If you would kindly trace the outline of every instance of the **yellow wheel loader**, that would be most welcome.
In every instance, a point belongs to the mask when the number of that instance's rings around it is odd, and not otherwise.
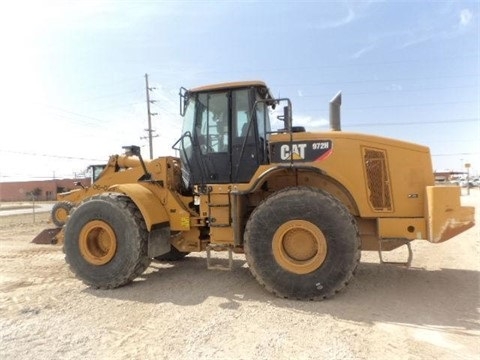
[[[32,242],[36,243],[57,244],[62,244],[64,240],[64,233],[63,228],[72,210],[83,200],[106,191],[114,184],[134,183],[142,179],[147,169],[143,167],[150,161],[141,159],[141,155],[138,151],[138,156],[128,151],[124,155],[112,155],[106,165],[91,165],[87,168],[91,174],[91,185],[86,187],[79,182],[74,184],[80,188],[66,192],[57,194],[57,201],[52,208],[51,215],[51,219],[57,229],[46,229],[36,236]],[[156,257],[157,260],[170,261],[182,260],[189,252],[182,252],[173,247],[169,252]]]
[[[153,259],[175,250],[181,253],[206,251],[207,266],[211,265],[212,251],[227,251],[231,261],[232,253],[244,253],[251,273],[268,291],[285,298],[319,300],[331,297],[347,285],[355,273],[362,250],[384,252],[406,245],[417,238],[440,244],[474,225],[474,208],[460,206],[460,187],[435,186],[430,153],[427,147],[393,139],[340,131],[340,92],[330,103],[331,131],[314,133],[292,124],[292,106],[288,98],[275,99],[263,81],[250,81],[218,84],[180,91],[180,113],[183,117],[183,133],[174,146],[180,157],[161,157],[148,161],[142,160],[138,146],[127,147],[127,154],[115,158],[121,165],[117,172],[135,169],[136,175],[131,181],[111,182],[98,194],[86,197],[71,213],[65,226],[64,252],[67,262],[76,276],[92,287],[108,289],[123,286],[142,274]],[[284,106],[278,128],[272,127],[271,110],[277,106]]]
[[[100,179],[102,175],[112,174],[117,174],[118,171],[115,171],[116,161],[117,156],[112,156],[108,164],[111,166],[101,165],[90,165],[87,170],[91,172],[91,186],[86,187],[80,182],[75,182],[75,184],[78,188],[73,190],[57,194],[57,201],[52,208],[51,213],[51,220],[57,228],[62,228],[65,224],[68,217],[73,207],[83,199],[97,193],[104,191],[106,183],[105,179],[111,180],[111,177],[107,177]],[[120,177],[120,179],[113,181],[115,182],[121,179],[128,182],[135,181],[135,178],[124,177]]]
[[[105,165],[90,165],[87,170],[91,172],[91,186],[86,186],[80,182],[76,182],[73,184],[79,188],[57,194],[57,202],[54,204],[50,213],[50,220],[55,226],[55,228],[44,229],[43,231],[36,235],[32,242],[39,244],[56,244],[63,243],[63,234],[62,229],[66,222],[70,213],[74,207],[85,198],[104,191],[109,186],[105,187],[105,183],[99,185],[95,183],[103,172]],[[112,156],[109,163],[115,160],[116,156]],[[126,181],[134,181],[134,178],[127,178]],[[115,171],[108,171],[106,172],[115,173]]]

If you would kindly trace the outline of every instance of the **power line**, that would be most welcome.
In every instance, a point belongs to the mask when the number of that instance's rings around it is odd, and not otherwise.
[[[253,68],[238,69],[238,71],[253,71],[257,72],[276,71],[285,71],[298,70],[302,71],[309,70],[316,70],[341,68],[354,67],[375,66],[402,64],[419,63],[425,64],[431,62],[437,63],[441,62],[445,62],[453,60],[458,60],[462,58],[473,58],[478,59],[478,53],[473,52],[469,54],[439,58],[437,57],[431,58],[404,60],[381,61],[371,62],[357,62],[328,65],[318,66],[320,65],[310,66],[272,67],[251,69]],[[202,71],[197,71],[198,74],[214,74],[231,73],[231,70],[226,70],[222,71],[216,70],[204,70]],[[161,72],[158,69],[155,73]]]
[[[0,149],[0,152],[2,152],[20,155],[33,156],[38,156],[52,158],[64,159],[75,160],[81,160],[88,161],[103,162],[106,160],[104,159],[102,160],[90,158],[77,157],[71,156],[66,156],[47,154],[28,152],[14,151],[10,150],[6,150]]]
[[[361,123],[349,124],[345,124],[346,127],[353,127],[376,126],[391,126],[408,125],[412,125],[435,124],[449,124],[454,123],[475,122],[479,122],[480,118],[466,118],[464,119],[455,119],[435,121],[422,121],[406,122],[384,123],[379,122],[373,123]]]
[[[74,119],[71,117],[69,117],[59,114],[47,109],[49,111],[55,114],[56,116],[67,119],[75,123],[86,125],[100,125],[104,126],[111,121],[109,120],[103,119],[79,113],[49,105],[37,103],[39,105],[56,110],[70,114],[77,117],[93,120],[94,121],[83,121],[78,119]],[[138,102],[130,103],[125,105],[117,106],[111,106],[95,111],[101,111],[106,110],[110,108],[130,108],[134,105],[141,104]]]
[[[121,79],[114,81],[95,82],[95,84],[90,84],[83,86],[77,87],[77,89],[87,89],[85,88],[91,89],[92,87],[97,88],[101,87],[114,86],[121,84],[129,83],[138,82],[138,78],[136,77],[130,77],[128,78]]]
[[[49,108],[64,112],[78,117],[82,117],[88,119],[94,120],[98,122],[106,122],[105,120],[90,116],[74,112],[54,106],[49,105],[45,104],[37,103],[35,104],[40,105]]]
[[[420,88],[414,89],[410,89],[390,90],[386,89],[382,90],[365,92],[343,92],[349,96],[354,95],[362,95],[381,94],[385,93],[392,94],[397,94],[399,95],[404,93],[419,92],[427,91],[446,90],[459,89],[474,88],[478,88],[478,85],[467,85],[463,86],[441,87]],[[322,94],[300,95],[298,97],[302,98],[319,97],[328,96],[333,95],[330,93],[326,93]]]
[[[424,103],[415,104],[397,105],[377,105],[357,107],[349,107],[348,105],[344,107],[344,111],[352,111],[370,109],[393,108],[414,108],[419,107],[440,106],[460,104],[477,103],[479,101],[457,101],[455,102],[446,102]],[[305,108],[301,110],[305,112],[307,111],[310,112],[324,112],[329,110],[326,108],[311,109]]]
[[[441,154],[431,154],[431,156],[461,156],[466,155],[464,156],[475,155],[479,155],[480,153],[480,152],[476,152],[472,153],[457,153]]]
[[[424,107],[433,106],[448,105],[461,104],[474,103],[478,103],[478,99],[477,101],[459,101],[445,102],[423,103],[418,104],[396,105],[378,105],[359,107],[355,107],[351,108],[346,106],[345,109],[352,110],[359,110],[377,108],[397,108],[402,107],[400,108],[411,107]]]
[[[12,174],[6,175],[2,174],[1,173],[0,178],[26,178],[30,179],[24,181],[30,181],[36,179],[52,179],[51,175],[49,176],[40,176],[32,175],[20,174],[16,173],[18,174]],[[63,175],[55,173],[55,178],[53,178],[54,179],[58,179],[72,177],[72,176],[65,175],[65,172]],[[73,177],[78,178],[82,178],[85,176],[78,176],[81,174],[76,174],[78,175]],[[22,179],[17,181],[22,182]]]
[[[163,106],[156,104],[152,104],[155,105],[160,110],[164,112],[177,117],[178,116],[180,116],[177,111],[175,114],[174,112],[167,109],[163,104]]]
[[[86,101],[88,101],[100,99],[112,97],[115,97],[123,95],[131,94],[135,93],[140,94],[140,92],[137,88],[136,90],[132,90],[128,91],[113,93],[103,95],[88,97],[86,98],[76,99],[81,102]]]
[[[121,105],[111,105],[104,107],[96,109],[92,109],[92,111],[97,112],[101,112],[107,110],[109,110],[113,108],[118,109],[123,108],[127,108],[137,105],[143,104],[143,102],[135,101],[137,102],[131,102]]]
[[[334,84],[349,84],[366,83],[373,82],[371,83],[382,82],[407,81],[413,81],[430,80],[452,78],[463,78],[467,77],[470,78],[475,77],[479,77],[480,74],[466,74],[464,75],[449,75],[426,77],[397,78],[395,79],[367,79],[363,80],[341,81],[331,81],[319,82],[311,84],[301,83],[279,84],[272,84],[276,87],[285,87],[290,86],[303,87],[318,86]]]

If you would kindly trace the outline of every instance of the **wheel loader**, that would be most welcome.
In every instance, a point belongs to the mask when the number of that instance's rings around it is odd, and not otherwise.
[[[75,182],[74,185],[80,188],[57,194],[57,201],[52,208],[51,213],[51,222],[58,228],[62,228],[65,224],[68,217],[73,207],[83,199],[97,193],[102,192],[112,184],[111,177],[106,177],[99,179],[105,174],[123,174],[117,170],[118,165],[116,161],[117,157],[113,156],[109,159],[108,167],[105,165],[90,165],[86,170],[91,172],[91,186],[85,186],[80,182]],[[116,175],[113,183],[123,180],[130,182],[136,180],[133,178],[129,178],[124,176],[119,178]]]
[[[212,267],[212,256],[218,251],[228,252],[230,261],[225,267],[232,268],[232,253],[243,253],[251,273],[266,290],[280,297],[304,300],[319,300],[332,297],[350,282],[360,261],[361,251],[387,251],[406,245],[410,251],[406,266],[411,260],[410,242],[417,239],[439,244],[474,226],[474,208],[460,205],[460,188],[456,186],[435,186],[430,153],[427,147],[384,137],[341,131],[340,118],[341,92],[330,103],[330,131],[314,133],[292,123],[292,104],[288,98],[274,98],[263,81],[241,81],[180,90],[180,114],[183,118],[183,133],[173,146],[179,157],[161,157],[148,161],[142,160],[138,146],[126,147],[126,154],[115,158],[125,172],[135,168],[135,175],[130,181],[111,183],[99,193],[85,198],[71,213],[64,228],[64,249],[66,261],[76,276],[94,288],[111,289],[128,284],[145,271],[153,259],[175,250],[182,253],[206,252],[207,266]],[[278,119],[271,119],[272,109],[278,107],[282,111]]]
[[[117,155],[110,156],[107,164],[97,165],[89,165],[88,170],[91,174],[91,186],[85,186],[78,182],[74,184],[80,188],[57,194],[57,201],[52,208],[51,213],[51,221],[57,227],[53,229],[45,229],[31,241],[38,244],[63,244],[64,238],[64,226],[72,210],[82,202],[83,200],[106,191],[114,184],[130,183],[138,181],[145,173],[148,160],[143,160],[138,149],[134,155],[129,151],[121,156]],[[169,252],[156,257],[157,260],[170,261],[180,260],[188,254],[187,252],[181,252],[172,246]]]

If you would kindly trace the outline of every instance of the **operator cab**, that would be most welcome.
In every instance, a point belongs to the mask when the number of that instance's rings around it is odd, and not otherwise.
[[[227,83],[196,88],[191,90],[181,89],[180,111],[184,119],[182,136],[173,147],[179,151],[182,162],[182,175],[186,187],[190,188],[194,185],[231,183],[247,183],[260,165],[269,163],[267,138],[271,132],[269,114],[269,107],[274,107],[276,103],[270,94],[265,83],[258,81],[247,82]]]
[[[98,180],[101,176],[103,172],[106,167],[106,164],[103,164],[99,165],[92,165],[88,166],[87,171],[88,172],[90,173],[91,179],[91,184],[92,184]]]

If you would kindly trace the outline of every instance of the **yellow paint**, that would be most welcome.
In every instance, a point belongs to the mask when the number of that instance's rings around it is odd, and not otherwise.
[[[184,216],[180,218],[180,220],[181,226],[187,230],[190,228],[190,218],[188,216]]]
[[[307,274],[316,270],[322,265],[326,258],[328,246],[325,238],[322,232],[317,226],[310,222],[302,220],[291,220],[281,225],[274,234],[272,241],[272,249],[275,260],[280,266],[286,270],[296,274]]]
[[[403,238],[411,240],[418,239],[425,239],[427,235],[426,228],[426,223],[425,218],[381,218],[377,219],[378,237],[383,238]]]
[[[148,229],[150,231],[153,225],[168,222],[170,220],[165,208],[160,199],[151,189],[148,189],[146,184],[136,183],[130,184],[123,184],[110,187],[109,190],[112,191],[122,193],[128,196],[137,206],[142,214]],[[158,187],[159,192],[161,188]]]
[[[110,225],[103,221],[99,220],[94,220],[85,224],[81,230],[79,236],[79,250],[84,260],[93,265],[100,266],[109,263],[113,258],[116,252],[117,246],[117,240],[115,232]]]

